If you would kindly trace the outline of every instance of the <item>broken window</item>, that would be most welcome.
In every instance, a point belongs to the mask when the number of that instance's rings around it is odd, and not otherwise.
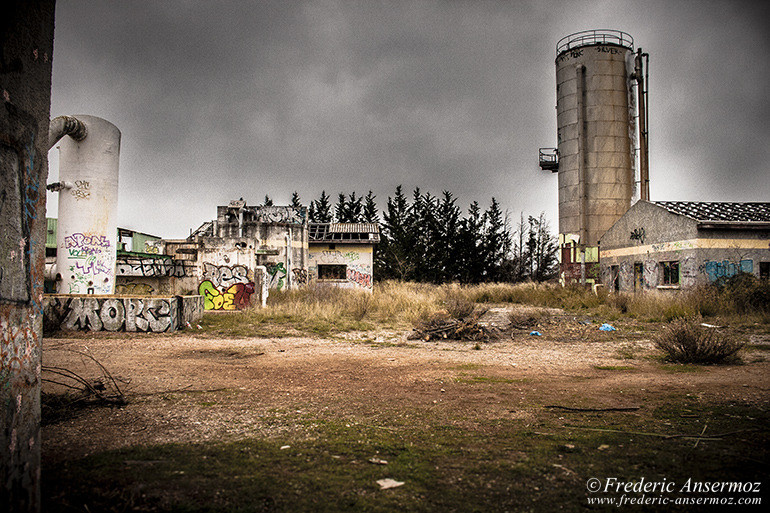
[[[644,287],[644,266],[642,262],[634,262],[634,290],[642,290]]]
[[[343,280],[347,279],[347,266],[343,264],[340,265],[336,264],[318,264],[318,280]]]
[[[662,282],[663,285],[679,285],[679,261],[666,261],[661,263],[662,273],[663,273]]]
[[[766,280],[770,279],[770,262],[760,262],[759,264],[760,278],[762,280]]]
[[[620,291],[620,278],[619,280],[620,267],[617,265],[610,266],[611,284],[611,289],[615,291]]]

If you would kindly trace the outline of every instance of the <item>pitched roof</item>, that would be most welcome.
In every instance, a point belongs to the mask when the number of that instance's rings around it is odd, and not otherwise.
[[[770,203],[764,202],[687,202],[655,201],[653,203],[673,213],[691,218],[701,223],[718,223],[722,222],[731,223],[770,223]]]
[[[379,232],[379,225],[376,223],[309,223],[308,227],[309,235],[309,242],[332,242],[355,243],[378,243],[380,239]]]

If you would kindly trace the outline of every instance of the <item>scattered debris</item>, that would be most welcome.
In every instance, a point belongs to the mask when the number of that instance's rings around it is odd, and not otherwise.
[[[568,411],[581,412],[611,412],[616,411],[620,412],[629,411],[635,411],[640,409],[642,407],[621,407],[599,408],[577,408],[558,405],[548,405],[544,408],[555,409],[559,409]]]
[[[538,331],[533,331],[528,335],[533,336],[542,336],[542,334]]]
[[[290,448],[292,446],[288,445],[284,445],[280,447],[280,450],[285,450]]]
[[[576,472],[562,465],[558,464],[552,464],[553,467],[558,468],[565,471],[568,474],[572,475],[576,475]]]
[[[704,327],[711,328],[722,328],[722,326],[719,326],[706,323],[701,323],[700,325]]]
[[[559,447],[559,449],[563,452],[569,452],[567,453],[575,452],[576,446],[573,444],[564,444]]]
[[[616,328],[609,324],[605,323],[599,327],[599,330],[608,332],[611,331],[616,331]]]
[[[437,315],[425,321],[420,322],[409,336],[408,339],[421,339],[425,341],[440,339],[483,341],[487,343],[494,334],[493,329],[488,328],[478,323],[480,315],[474,314],[469,317],[461,319],[452,318],[445,315]]]
[[[404,482],[396,481],[390,478],[382,479],[376,481],[380,488],[381,489],[388,489],[397,487],[401,486],[405,484]]]
[[[387,461],[376,457],[374,457],[367,460],[371,463],[379,465],[387,465],[388,463]]]
[[[602,444],[596,448],[598,449],[596,450],[602,451],[606,450],[610,448],[610,446],[606,444]]]

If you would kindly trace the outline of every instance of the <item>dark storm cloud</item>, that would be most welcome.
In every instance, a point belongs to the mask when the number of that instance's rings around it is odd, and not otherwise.
[[[747,2],[661,2],[657,3],[577,2],[80,2],[58,2],[51,115],[82,113],[105,117],[122,130],[119,224],[167,237],[180,236],[215,215],[215,207],[239,196],[258,204],[266,194],[285,204],[294,189],[308,202],[324,189],[330,193],[374,190],[382,207],[397,184],[439,193],[446,188],[458,195],[463,209],[474,199],[486,205],[493,195],[513,214],[546,212],[556,229],[556,177],[537,169],[537,148],[556,144],[554,43],[569,33],[592,28],[616,28],[631,33],[651,56],[652,192],[658,199],[759,200],[768,198],[768,112],[766,8]]]

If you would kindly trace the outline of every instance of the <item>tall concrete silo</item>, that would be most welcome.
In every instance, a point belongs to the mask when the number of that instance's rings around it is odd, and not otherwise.
[[[51,123],[50,145],[60,138],[59,182],[53,190],[59,190],[56,269],[57,281],[57,292],[67,294],[113,294],[115,290],[115,279],[117,231],[118,170],[121,133],[112,123],[94,116],[78,115],[55,118]]]
[[[614,30],[590,30],[569,35],[557,42],[556,61],[558,146],[552,154],[541,150],[541,167],[558,173],[559,235],[562,280],[592,283],[598,280],[598,240],[630,208],[635,192],[635,169],[637,138],[635,87],[641,74],[635,67],[638,60],[635,55],[633,39],[626,33]]]

